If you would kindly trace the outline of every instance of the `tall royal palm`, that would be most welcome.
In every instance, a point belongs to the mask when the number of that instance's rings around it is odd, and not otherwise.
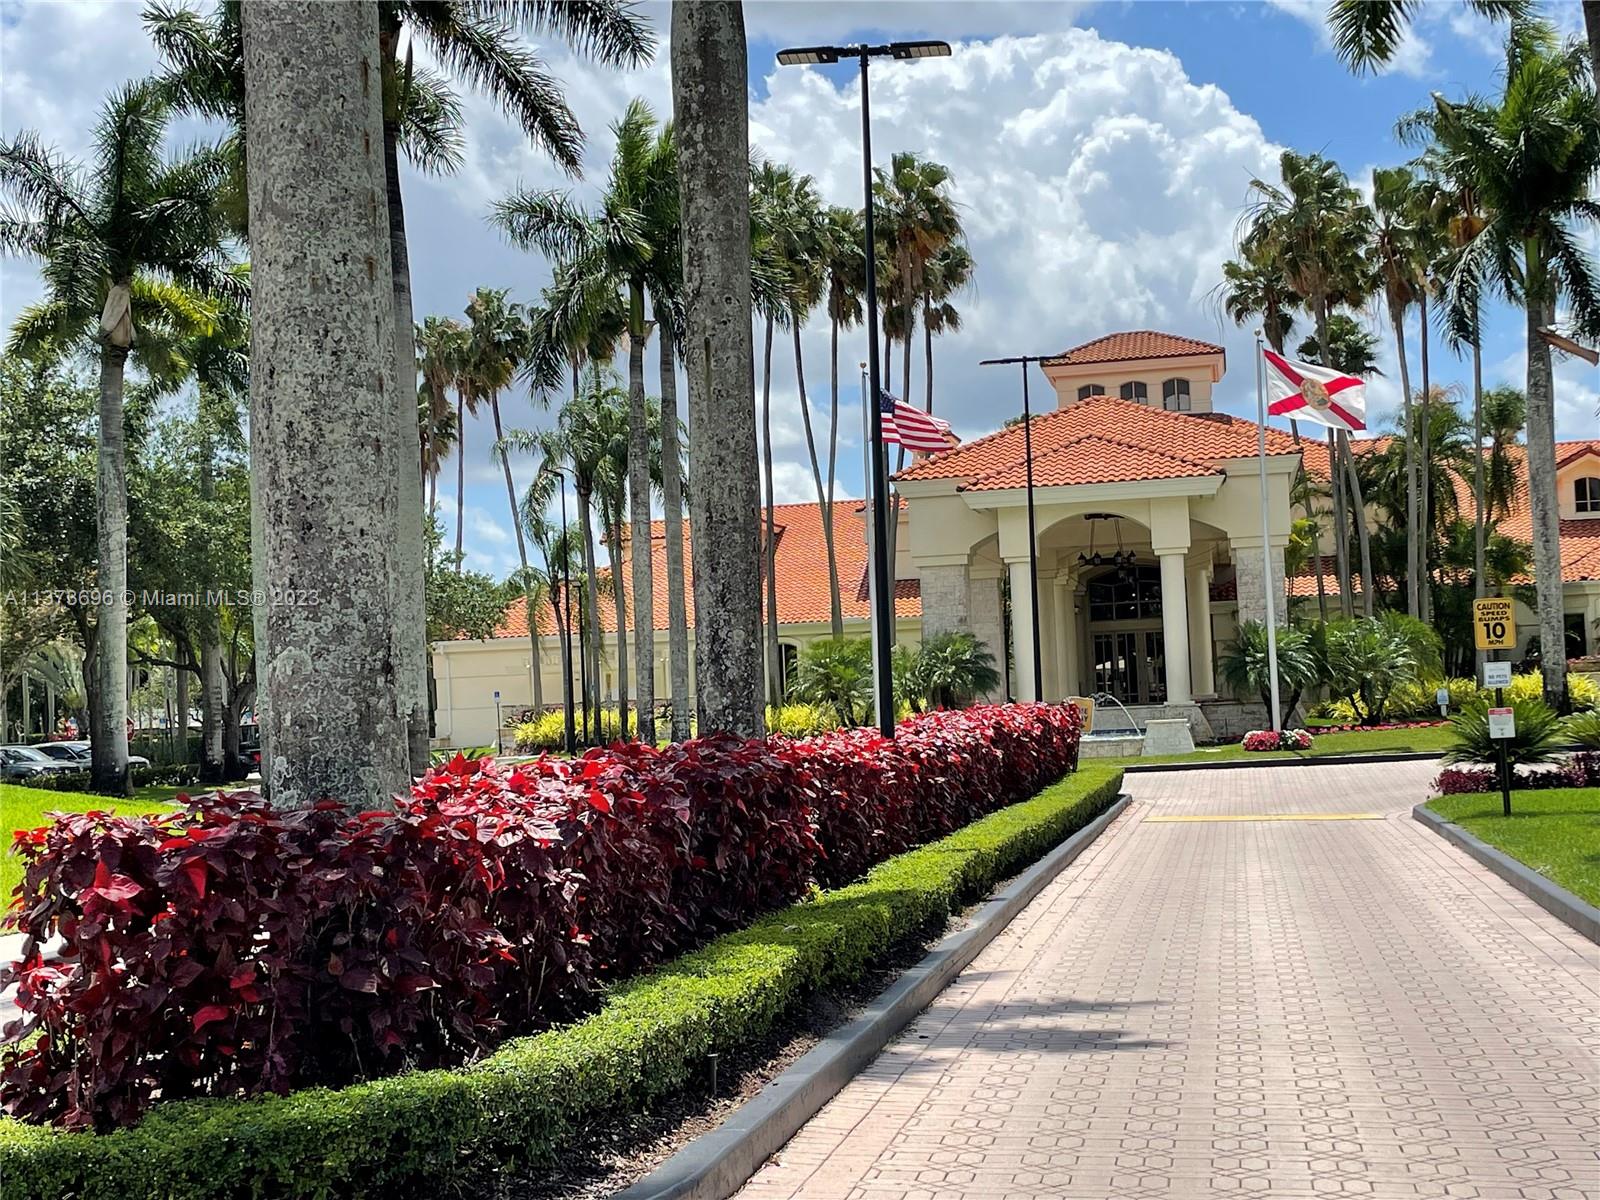
[[[170,111],[157,86],[143,82],[124,85],[107,99],[95,131],[93,155],[87,164],[71,163],[48,150],[35,133],[23,133],[0,146],[0,191],[16,205],[0,223],[0,251],[40,262],[46,297],[20,314],[12,339],[17,348],[93,346],[100,359],[97,493],[98,585],[107,602],[99,607],[94,650],[92,723],[93,785],[99,791],[120,795],[128,790],[125,674],[127,651],[127,507],[123,399],[127,359],[142,340],[146,351],[157,350],[163,334],[209,330],[214,319],[192,293],[242,297],[244,279],[232,270],[223,247],[225,228],[216,199],[227,169],[224,155],[206,148],[168,160],[160,151]]]
[[[839,330],[859,325],[863,321],[866,255],[862,214],[857,210],[833,205],[824,213],[825,231],[826,304],[830,327],[830,403],[826,482],[822,507],[822,523],[828,562],[830,593],[830,628],[833,638],[844,637],[841,592],[832,518],[837,472],[839,409]]]
[[[425,429],[429,431],[429,443],[437,443],[431,451],[425,451],[426,470],[430,491],[429,512],[436,508],[438,475],[445,455],[453,452],[457,460],[455,567],[460,572],[463,549],[462,533],[464,512],[465,448],[464,435],[467,417],[474,414],[467,407],[471,389],[464,384],[471,336],[462,323],[452,318],[430,316],[416,329],[416,344],[420,353],[418,365],[427,393],[421,408],[426,412]],[[457,394],[455,412],[450,413],[448,396],[452,390]]]
[[[1360,252],[1369,239],[1370,212],[1337,164],[1317,154],[1305,155],[1285,150],[1280,159],[1281,185],[1256,178],[1251,185],[1259,197],[1247,240],[1266,247],[1280,260],[1291,284],[1312,312],[1318,345],[1330,346],[1329,317],[1337,306],[1363,302],[1368,294],[1368,274]],[[1371,568],[1370,541],[1359,479],[1352,460],[1347,435],[1340,431],[1336,437],[1330,434],[1330,461],[1338,528],[1336,551],[1346,544],[1340,477],[1348,484],[1351,500],[1349,517],[1355,528],[1361,557],[1363,609],[1369,617],[1373,611],[1375,590]],[[1342,566],[1342,599],[1347,611],[1351,587],[1349,565]]]
[[[647,298],[656,279],[652,268],[660,243],[674,237],[677,183],[670,128],[660,129],[649,106],[636,98],[613,128],[617,143],[600,209],[587,213],[566,192],[521,190],[496,204],[491,218],[517,245],[538,250],[565,263],[569,276],[580,286],[597,286],[625,292],[629,353],[628,443],[634,461],[629,464],[630,523],[634,545],[650,545],[650,500],[644,357],[651,328],[647,318]],[[634,612],[645,628],[634,632],[640,737],[654,741],[654,645],[649,623],[654,601],[651,555],[634,555],[631,566]]]
[[[931,413],[934,409],[934,364],[933,339],[937,336],[960,331],[962,317],[953,300],[971,287],[975,266],[971,251],[964,240],[954,239],[946,243],[926,264],[923,273],[921,304],[926,394],[925,409]]]
[[[902,343],[902,398],[909,402],[911,350],[910,337],[924,291],[927,265],[946,245],[960,238],[962,229],[959,213],[950,192],[951,174],[947,167],[905,151],[893,154],[889,170],[876,169],[873,190],[877,231],[884,240],[893,285],[888,306],[899,310],[897,337]]]
[[[1419,114],[1401,128],[1432,136],[1447,177],[1468,183],[1484,208],[1484,225],[1452,258],[1446,288],[1475,310],[1481,293],[1492,288],[1521,304],[1525,311],[1527,362],[1527,455],[1535,569],[1546,700],[1559,706],[1566,702],[1562,584],[1554,439],[1555,399],[1550,347],[1540,332],[1554,321],[1558,303],[1565,300],[1573,330],[1581,337],[1600,337],[1600,275],[1583,241],[1600,220],[1600,208],[1590,194],[1600,168],[1600,124],[1584,50],[1575,44],[1562,45],[1546,25],[1517,21],[1509,36],[1502,97],[1453,102],[1436,95],[1433,110]]]

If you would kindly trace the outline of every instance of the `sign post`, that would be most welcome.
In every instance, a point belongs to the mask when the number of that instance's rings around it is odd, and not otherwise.
[[[503,741],[503,726],[501,696],[500,690],[494,690],[493,697],[496,709],[496,739],[497,756],[503,756],[504,752]]]
[[[1515,735],[1514,709],[1505,706],[1504,689],[1510,682],[1510,663],[1491,659],[1483,664],[1484,687],[1495,687],[1495,706],[1488,709],[1488,733],[1497,744],[1497,768],[1501,786],[1504,816],[1511,816],[1511,775],[1505,743]],[[1485,597],[1473,601],[1473,621],[1476,649],[1491,652],[1514,649],[1516,642],[1514,601],[1507,597]]]

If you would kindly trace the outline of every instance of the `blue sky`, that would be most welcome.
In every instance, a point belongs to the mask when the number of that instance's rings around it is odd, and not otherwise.
[[[987,433],[1019,409],[1016,380],[978,371],[977,360],[999,354],[1053,352],[1116,329],[1155,328],[1225,342],[1231,369],[1217,391],[1219,408],[1252,412],[1248,333],[1222,321],[1211,296],[1255,174],[1270,174],[1283,147],[1333,156],[1361,186],[1374,168],[1411,157],[1393,138],[1394,118],[1426,103],[1431,92],[1494,91],[1498,61],[1495,29],[1452,0],[1427,3],[1393,70],[1356,79],[1331,54],[1322,28],[1322,0],[1263,3],[1043,3],[863,3],[749,3],[752,141],[763,151],[814,174],[828,202],[859,204],[859,112],[853,70],[777,69],[772,55],[783,45],[929,35],[957,43],[952,59],[874,68],[874,137],[878,160],[909,149],[949,165],[977,261],[976,288],[959,302],[965,328],[936,342],[936,406],[964,437]],[[671,105],[666,44],[653,66],[623,75],[577,62],[559,45],[542,47],[590,138],[583,181],[566,180],[523,142],[487,102],[467,96],[467,163],[454,177],[405,180],[417,313],[459,314],[474,286],[511,287],[514,297],[532,301],[549,275],[540,260],[509,247],[483,221],[489,204],[516,184],[568,187],[592,197],[612,148],[607,126],[637,94],[666,114]],[[133,3],[47,3],[0,0],[0,133],[35,127],[68,152],[82,152],[102,88],[155,67]],[[472,564],[499,574],[514,566],[516,553],[486,417],[468,428],[465,532]],[[775,484],[781,499],[812,499],[791,356],[780,339],[773,380]],[[1596,437],[1597,374],[1581,362],[1558,366],[1558,427],[1561,438]],[[861,452],[854,368],[865,342],[847,334],[842,352],[840,479],[849,493],[859,489]],[[1495,311],[1486,341],[1486,382],[1522,382],[1521,318]],[[806,372],[813,404],[827,405],[827,324],[816,318],[803,331]],[[38,296],[37,274],[26,263],[0,263],[0,321]],[[1399,402],[1386,319],[1363,313],[1383,336],[1385,378],[1373,380],[1369,397],[1379,425]],[[522,393],[504,400],[510,426],[539,424],[550,419]],[[1434,378],[1447,385],[1466,382],[1466,367],[1436,345]],[[1582,19],[1576,1],[1545,7],[1562,27],[1576,32]],[[454,523],[454,465],[440,482],[445,520]],[[666,42],[667,6],[644,6]],[[919,352],[911,392],[923,394]],[[514,463],[524,482],[534,463]]]

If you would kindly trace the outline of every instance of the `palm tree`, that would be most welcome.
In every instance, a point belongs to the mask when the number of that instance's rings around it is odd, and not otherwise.
[[[650,521],[649,452],[643,358],[650,331],[646,318],[646,295],[662,276],[652,268],[662,245],[675,246],[677,180],[671,130],[658,128],[653,112],[643,100],[635,99],[613,128],[617,144],[599,212],[585,213],[565,192],[520,191],[496,204],[492,219],[517,244],[566,261],[572,274],[594,287],[625,290],[629,355],[628,443],[634,461],[629,466],[630,523],[635,544],[649,545]],[[635,667],[639,692],[639,732],[644,739],[654,741],[654,636],[648,625],[653,606],[652,562],[649,554],[633,557],[631,567],[635,617],[646,622],[644,630],[635,629]]]
[[[961,327],[961,314],[951,301],[972,286],[974,261],[965,240],[955,239],[945,244],[925,266],[922,299],[922,323],[924,339],[926,390],[925,410],[932,413],[934,405],[933,337],[949,332],[958,332]]]
[[[1407,167],[1373,169],[1373,202],[1374,218],[1369,255],[1380,282],[1396,345],[1405,424],[1409,428],[1414,425],[1411,412],[1413,400],[1405,340],[1405,314],[1419,299],[1417,237],[1411,219],[1415,211],[1416,179]],[[1408,497],[1405,517],[1408,551],[1407,613],[1413,617],[1420,614],[1419,587],[1420,572],[1417,567],[1418,527],[1416,462],[1412,442],[1407,438],[1406,488]]]
[[[831,635],[836,639],[843,638],[842,600],[833,529],[833,511],[837,463],[839,404],[838,345],[840,328],[851,328],[862,322],[865,284],[864,222],[860,211],[833,205],[824,212],[827,293],[826,302],[830,326],[830,410],[827,476],[821,511],[829,574]]]
[[[419,420],[426,431],[423,459],[430,490],[428,510],[432,514],[436,507],[438,474],[443,458],[453,452],[457,455],[456,571],[461,569],[464,504],[466,418],[473,413],[466,405],[471,391],[465,384],[464,374],[470,346],[470,336],[465,326],[451,318],[429,316],[416,331],[416,344],[420,351],[419,368],[426,394],[419,406]],[[456,407],[453,415],[449,409],[448,392],[456,390]]]
[[[252,353],[273,368],[251,372],[252,476],[264,507],[255,530],[264,577],[279,586],[340,597],[339,604],[265,604],[256,651],[265,694],[263,764],[274,805],[297,808],[325,796],[361,809],[384,805],[408,788],[416,720],[409,664],[395,647],[410,603],[393,548],[406,538],[398,477],[417,464],[414,397],[396,424],[393,287],[381,232],[353,197],[365,196],[376,206],[383,184],[381,113],[361,85],[377,65],[377,20],[371,6],[323,5],[297,8],[249,3],[242,11],[245,83],[254,168],[249,173]],[[427,683],[418,637],[416,667],[423,694]]]
[[[1513,452],[1527,423],[1527,404],[1523,391],[1510,387],[1499,387],[1484,393],[1481,408],[1483,429],[1488,440],[1487,452],[1483,454],[1485,479],[1481,506],[1488,522],[1508,516],[1519,482],[1519,474]]]
[[[1285,150],[1280,159],[1281,186],[1255,178],[1251,183],[1259,198],[1247,240],[1267,248],[1281,262],[1291,285],[1312,311],[1319,346],[1329,346],[1329,315],[1337,306],[1361,303],[1370,291],[1359,249],[1368,242],[1371,214],[1338,165],[1318,154],[1304,155]],[[1355,472],[1347,434],[1340,430],[1336,437],[1330,432],[1330,461],[1334,482],[1335,514],[1341,532],[1335,544],[1345,562],[1341,566],[1342,603],[1348,607],[1351,583],[1344,537],[1342,474],[1351,494],[1350,516],[1356,529],[1363,579],[1363,607],[1368,616],[1373,612],[1374,592],[1369,538],[1359,480]]]
[[[449,0],[384,0],[378,6],[386,200],[395,310],[394,330],[398,385],[394,399],[393,429],[408,437],[417,404],[413,306],[399,162],[401,148],[424,171],[453,171],[460,163],[460,104],[442,77],[414,66],[413,46],[421,40],[434,60],[495,101],[535,143],[569,171],[577,172],[584,138],[554,79],[522,38],[550,34],[564,39],[581,54],[608,65],[637,66],[649,61],[655,44],[647,26],[628,5],[609,0],[587,5],[535,0],[496,5]],[[223,3],[211,19],[157,4],[146,10],[146,22],[171,66],[165,84],[193,110],[231,121],[237,133],[235,162],[242,175],[246,139],[241,28],[236,4]],[[422,599],[424,571],[422,481],[407,461],[400,471],[401,536],[396,548],[406,599],[398,641],[412,727],[411,752],[414,771],[427,768],[426,631]]]
[[[1313,358],[1339,371],[1365,379],[1384,374],[1377,366],[1378,338],[1348,313],[1336,313],[1329,317],[1328,326],[1329,345],[1325,354],[1314,334],[1302,340],[1295,353],[1302,359]]]
[[[47,150],[36,133],[25,132],[0,147],[0,190],[17,205],[0,222],[0,252],[40,262],[46,297],[20,313],[12,335],[12,349],[25,352],[95,346],[100,360],[97,499],[98,586],[109,602],[100,607],[94,650],[93,693],[93,787],[108,794],[126,794],[128,788],[125,675],[127,654],[127,507],[123,399],[126,364],[135,347],[147,363],[155,364],[170,336],[208,331],[217,315],[196,293],[242,298],[243,277],[234,273],[223,249],[225,230],[215,197],[226,172],[225,158],[215,149],[199,149],[166,162],[160,153],[171,110],[156,86],[147,81],[124,85],[107,99],[96,128],[92,158],[86,166],[68,161]]]
[[[874,198],[876,227],[886,244],[893,287],[889,293],[890,304],[899,310],[902,327],[897,331],[903,356],[902,397],[909,403],[910,379],[910,340],[917,308],[925,292],[927,266],[947,244],[960,239],[962,231],[959,214],[949,192],[951,175],[947,167],[904,151],[893,154],[888,172],[875,167]]]
[[[759,542],[755,522],[759,502],[752,371],[750,219],[746,164],[749,158],[746,42],[741,4],[676,4],[672,11],[672,83],[681,194],[690,426],[692,430],[690,503],[695,587],[697,708],[701,733],[720,729],[754,737],[764,730],[761,677]]]
[[[1560,44],[1547,25],[1515,21],[1508,42],[1504,92],[1497,101],[1474,97],[1456,103],[1435,95],[1434,108],[1402,121],[1402,132],[1414,137],[1431,135],[1445,176],[1468,185],[1480,201],[1485,218],[1482,228],[1453,255],[1445,288],[1473,311],[1483,290],[1492,289],[1521,304],[1526,312],[1527,376],[1527,457],[1541,645],[1564,645],[1558,502],[1555,488],[1554,401],[1550,349],[1540,331],[1554,320],[1558,302],[1565,298],[1578,336],[1600,336],[1600,278],[1583,245],[1583,227],[1600,220],[1590,189],[1600,166],[1600,128],[1582,47]],[[1542,662],[1546,700],[1559,709],[1566,701],[1565,663],[1558,653]]]

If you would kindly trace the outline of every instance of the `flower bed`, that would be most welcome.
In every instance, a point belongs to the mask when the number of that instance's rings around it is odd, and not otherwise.
[[[1395,722],[1387,722],[1371,725],[1354,724],[1322,725],[1315,725],[1316,733],[1355,732],[1369,732],[1429,728],[1444,726],[1449,724],[1449,720],[1418,720]]]
[[[0,1094],[7,1110],[28,1120],[105,1129],[134,1122],[153,1098],[278,1092],[461,1062],[504,1037],[575,1015],[593,991],[802,896],[815,880],[840,883],[894,853],[1031,794],[1075,767],[1081,716],[1074,706],[1014,705],[935,713],[906,722],[893,742],[859,729],[798,741],[708,737],[659,750],[631,743],[571,760],[542,759],[509,772],[460,759],[428,775],[393,810],[349,815],[334,805],[280,813],[250,795],[204,797],[170,818],[78,814],[17,837],[26,872],[10,921],[29,935],[22,961],[0,976],[16,979],[23,1019],[7,1036],[40,1040],[5,1052]],[[38,947],[57,931],[66,943],[60,964],[43,963]]]
[[[1545,769],[1514,771],[1512,786],[1515,790],[1600,787],[1600,752],[1586,752],[1573,755],[1562,763]],[[1496,766],[1457,765],[1445,768],[1434,782],[1435,791],[1441,795],[1450,795],[1500,791],[1500,782]]]
[[[1116,799],[1122,771],[1092,765],[1035,797],[980,819],[950,836],[879,865],[860,881],[793,905],[614,989],[597,1012],[573,1024],[508,1042],[488,1057],[463,1069],[413,1072],[337,1090],[315,1088],[252,1100],[159,1103],[137,1126],[107,1135],[59,1130],[0,1118],[0,1170],[9,1200],[113,1200],[149,1196],[172,1200],[233,1200],[247,1196],[380,1197],[457,1194],[495,1168],[537,1166],[560,1154],[574,1130],[643,1109],[703,1075],[708,1054],[728,1055],[759,1044],[816,989],[854,984],[899,944],[936,934],[950,915],[1097,817]]]
[[[1246,751],[1254,752],[1273,751],[1300,751],[1309,750],[1312,745],[1312,736],[1308,731],[1296,729],[1288,729],[1282,731],[1264,730],[1252,731],[1246,734],[1242,742],[1242,748]]]

